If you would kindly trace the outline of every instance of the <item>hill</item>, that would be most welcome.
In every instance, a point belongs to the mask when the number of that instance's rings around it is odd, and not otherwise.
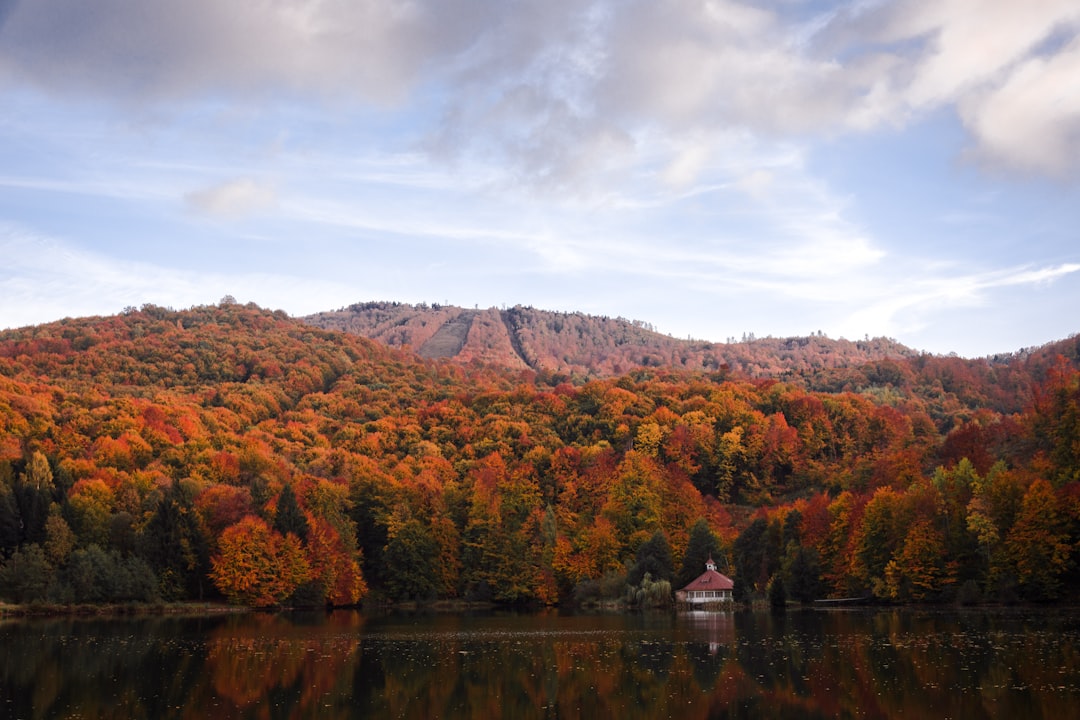
[[[340,330],[375,340],[392,347],[409,347],[426,358],[444,358],[463,363],[476,361],[576,378],[611,377],[644,367],[713,372],[723,371],[750,378],[802,375],[830,368],[856,366],[889,358],[913,358],[920,354],[890,339],[877,338],[860,341],[835,340],[819,335],[794,338],[748,338],[740,342],[718,343],[678,339],[654,331],[644,322],[575,313],[553,312],[518,306],[507,309],[468,310],[453,306],[371,302],[301,318],[307,323],[325,329]]]
[[[816,335],[790,338],[748,338],[738,342],[718,343],[677,339],[654,331],[644,322],[575,313],[559,313],[518,306],[508,309],[467,310],[455,306],[370,302],[300,318],[304,322],[323,329],[337,330],[371,339],[390,347],[414,351],[423,358],[446,360],[465,365],[478,363],[515,370],[531,369],[546,383],[616,377],[641,369],[691,370],[726,378],[782,380],[815,391],[865,393],[893,406],[916,398],[944,432],[985,408],[1004,414],[1019,413],[1032,402],[1035,385],[1043,381],[1059,355],[1080,368],[1080,336],[992,357],[971,359],[920,353],[886,337],[853,341]]]
[[[713,554],[745,594],[760,597],[776,579],[808,596],[865,594],[901,601],[977,598],[1050,600],[1071,597],[1080,586],[1080,386],[1075,339],[1061,344],[998,360],[891,358],[779,380],[655,367],[574,383],[531,369],[431,359],[247,305],[228,304],[179,312],[149,305],[114,317],[73,319],[0,333],[0,598],[12,601],[114,601],[221,597],[244,604],[351,604],[366,595],[397,600],[451,598],[543,604],[621,595],[644,571],[677,585],[683,571],[698,575],[703,553]],[[461,337],[449,312],[428,337],[451,349]]]

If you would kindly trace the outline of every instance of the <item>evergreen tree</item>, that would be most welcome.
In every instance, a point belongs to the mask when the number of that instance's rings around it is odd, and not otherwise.
[[[5,482],[0,481],[0,559],[7,556],[18,547],[20,540],[20,531],[21,519],[14,490]]]
[[[154,514],[143,530],[142,543],[143,556],[158,577],[161,597],[166,600],[202,598],[204,589],[204,581],[210,568],[208,544],[191,495],[178,481],[174,483],[160,501]]]
[[[21,523],[21,542],[42,544],[45,540],[45,528],[54,491],[53,474],[47,459],[41,452],[35,451],[25,472],[21,473],[15,487],[15,498]]]
[[[646,574],[650,575],[653,581],[666,581],[670,583],[674,576],[674,569],[670,546],[666,536],[663,532],[658,530],[652,537],[638,548],[634,563],[627,575],[627,584],[633,587],[639,586]]]
[[[707,561],[711,558],[716,559],[719,554],[719,543],[716,537],[712,532],[706,520],[700,519],[691,528],[687,549],[683,557],[681,566],[674,583],[675,588],[682,588],[704,572]]]
[[[426,600],[434,598],[437,586],[436,582],[435,563],[438,556],[438,547],[427,526],[418,520],[410,519],[397,530],[386,547],[385,557],[387,569],[386,588],[392,598],[400,600]]]
[[[787,515],[784,522],[781,542],[785,549],[792,544],[801,545],[801,537],[802,515],[800,511],[796,509],[792,509]]]
[[[306,540],[309,529],[308,522],[298,503],[296,496],[291,485],[285,484],[279,496],[273,522],[273,529],[284,535],[291,533],[295,535],[302,541]]]
[[[768,595],[770,607],[776,610],[786,607],[787,597],[786,589],[781,575],[774,576],[768,587]]]
[[[736,585],[741,587],[744,592],[748,593],[756,589],[764,590],[764,586],[771,574],[768,567],[768,523],[764,518],[757,518],[736,539],[733,549]]]
[[[17,550],[0,569],[0,597],[11,602],[20,603],[44,600],[53,574],[53,568],[41,546],[32,544]]]
[[[811,548],[800,546],[795,551],[788,572],[789,581],[787,585],[791,598],[805,604],[811,602],[819,597],[821,593],[820,566],[816,551]]]

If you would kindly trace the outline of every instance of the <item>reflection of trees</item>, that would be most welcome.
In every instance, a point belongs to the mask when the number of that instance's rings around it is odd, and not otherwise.
[[[714,647],[707,643],[688,643],[686,647],[686,654],[691,666],[694,678],[701,690],[707,692],[713,688],[720,673],[728,658],[728,648],[724,646]]]
[[[259,715],[290,717],[345,717],[350,715],[350,670],[359,651],[362,616],[356,613],[333,613],[327,618],[319,617],[314,624],[304,624],[279,615],[258,614],[236,618],[211,634],[206,646],[206,669],[217,697],[232,704],[213,711],[216,717]]]
[[[1051,616],[1015,612],[955,613],[939,612],[882,612],[720,613],[696,620],[683,616],[578,618],[568,626],[566,618],[533,616],[508,618],[422,617],[414,624],[391,622],[386,632],[374,632],[358,613],[300,616],[251,615],[196,619],[81,620],[18,621],[0,625],[0,716],[27,718],[60,717],[231,718],[314,717],[491,718],[617,717],[623,720],[674,716],[691,719],[757,717],[1068,717],[1074,715],[1080,664],[1076,615]]]
[[[736,641],[734,618],[734,614],[730,612],[715,612],[694,611],[679,614],[679,621],[686,626],[690,635],[685,652],[695,680],[700,689],[707,692],[713,688],[719,675],[731,653]]]
[[[180,714],[177,709],[187,707],[202,682],[202,658],[179,647],[175,638],[184,637],[194,621],[171,618],[130,621],[71,619],[17,622],[3,625],[0,634],[0,702],[8,716],[24,718],[81,716],[86,718],[109,717],[175,717]]]

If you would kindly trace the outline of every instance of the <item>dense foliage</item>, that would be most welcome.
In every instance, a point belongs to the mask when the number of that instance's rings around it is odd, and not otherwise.
[[[1053,364],[1037,353],[997,363],[918,357],[812,371],[780,381],[716,373],[638,369],[622,376],[571,384],[557,374],[433,361],[344,333],[321,330],[253,306],[225,305],[178,312],[148,305],[115,317],[72,320],[0,333],[0,594],[10,601],[116,601],[221,597],[243,604],[352,604],[370,593],[395,600],[452,598],[545,603],[619,596],[654,605],[659,587],[679,587],[712,554],[743,597],[809,599],[868,595],[902,601],[1061,598],[1076,589],[1080,512],[1080,379],[1071,355]]]

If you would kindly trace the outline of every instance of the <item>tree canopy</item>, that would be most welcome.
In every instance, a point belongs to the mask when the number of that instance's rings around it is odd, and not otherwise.
[[[1078,589],[1076,550],[1080,537],[1079,375],[1074,352],[1055,361],[1038,352],[994,362],[916,356],[847,367],[810,368],[780,379],[650,367],[600,379],[432,360],[340,332],[321,330],[260,308],[230,303],[181,311],[149,306],[113,317],[80,319],[0,332],[0,559],[5,599],[88,597],[222,598],[246,604],[354,603],[366,595],[395,599],[488,598],[503,602],[553,603],[570,599],[587,582],[621,596],[627,584],[680,587],[701,573],[709,556],[736,581],[737,592],[764,598],[776,581],[794,601],[865,594],[905,602],[951,600],[963,585],[990,599],[1056,600]]]

